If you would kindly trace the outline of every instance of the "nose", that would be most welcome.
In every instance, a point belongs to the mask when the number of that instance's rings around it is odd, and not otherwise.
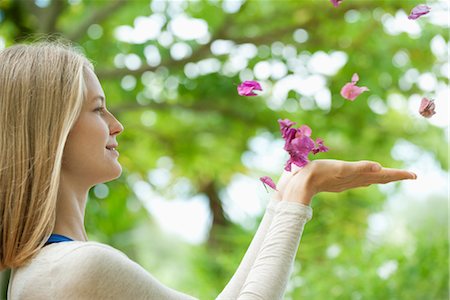
[[[111,122],[109,127],[110,129],[110,135],[119,135],[124,129],[123,125],[111,114]]]

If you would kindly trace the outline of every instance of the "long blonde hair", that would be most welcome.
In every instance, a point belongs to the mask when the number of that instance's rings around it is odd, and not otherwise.
[[[68,134],[80,113],[86,90],[84,75],[87,69],[92,67],[88,60],[70,45],[52,42],[41,42],[28,45],[16,45],[0,51],[0,270],[6,268],[17,268],[27,263],[44,244],[54,228],[57,196],[58,192],[63,151]]]

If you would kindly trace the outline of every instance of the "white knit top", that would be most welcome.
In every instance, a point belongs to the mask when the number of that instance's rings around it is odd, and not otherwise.
[[[115,248],[96,242],[71,241],[51,244],[41,249],[37,255],[26,265],[12,271],[8,292],[8,300],[28,299],[46,299],[151,299],[162,300],[167,299],[182,300],[195,298],[165,286],[139,265]],[[271,300],[282,299],[291,271],[305,223],[312,218],[312,209],[299,203],[271,200],[253,239],[237,270],[227,285],[217,298],[222,300],[245,299],[264,299]]]

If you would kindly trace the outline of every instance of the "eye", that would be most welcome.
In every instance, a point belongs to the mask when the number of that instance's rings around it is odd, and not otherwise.
[[[106,111],[105,107],[98,107],[93,111],[98,112],[101,114],[104,114]]]

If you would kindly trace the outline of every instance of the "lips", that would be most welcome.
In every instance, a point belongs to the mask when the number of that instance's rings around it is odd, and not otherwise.
[[[116,150],[114,149],[118,147],[118,144],[109,144],[111,145],[107,145],[106,148],[106,149],[111,150]]]

